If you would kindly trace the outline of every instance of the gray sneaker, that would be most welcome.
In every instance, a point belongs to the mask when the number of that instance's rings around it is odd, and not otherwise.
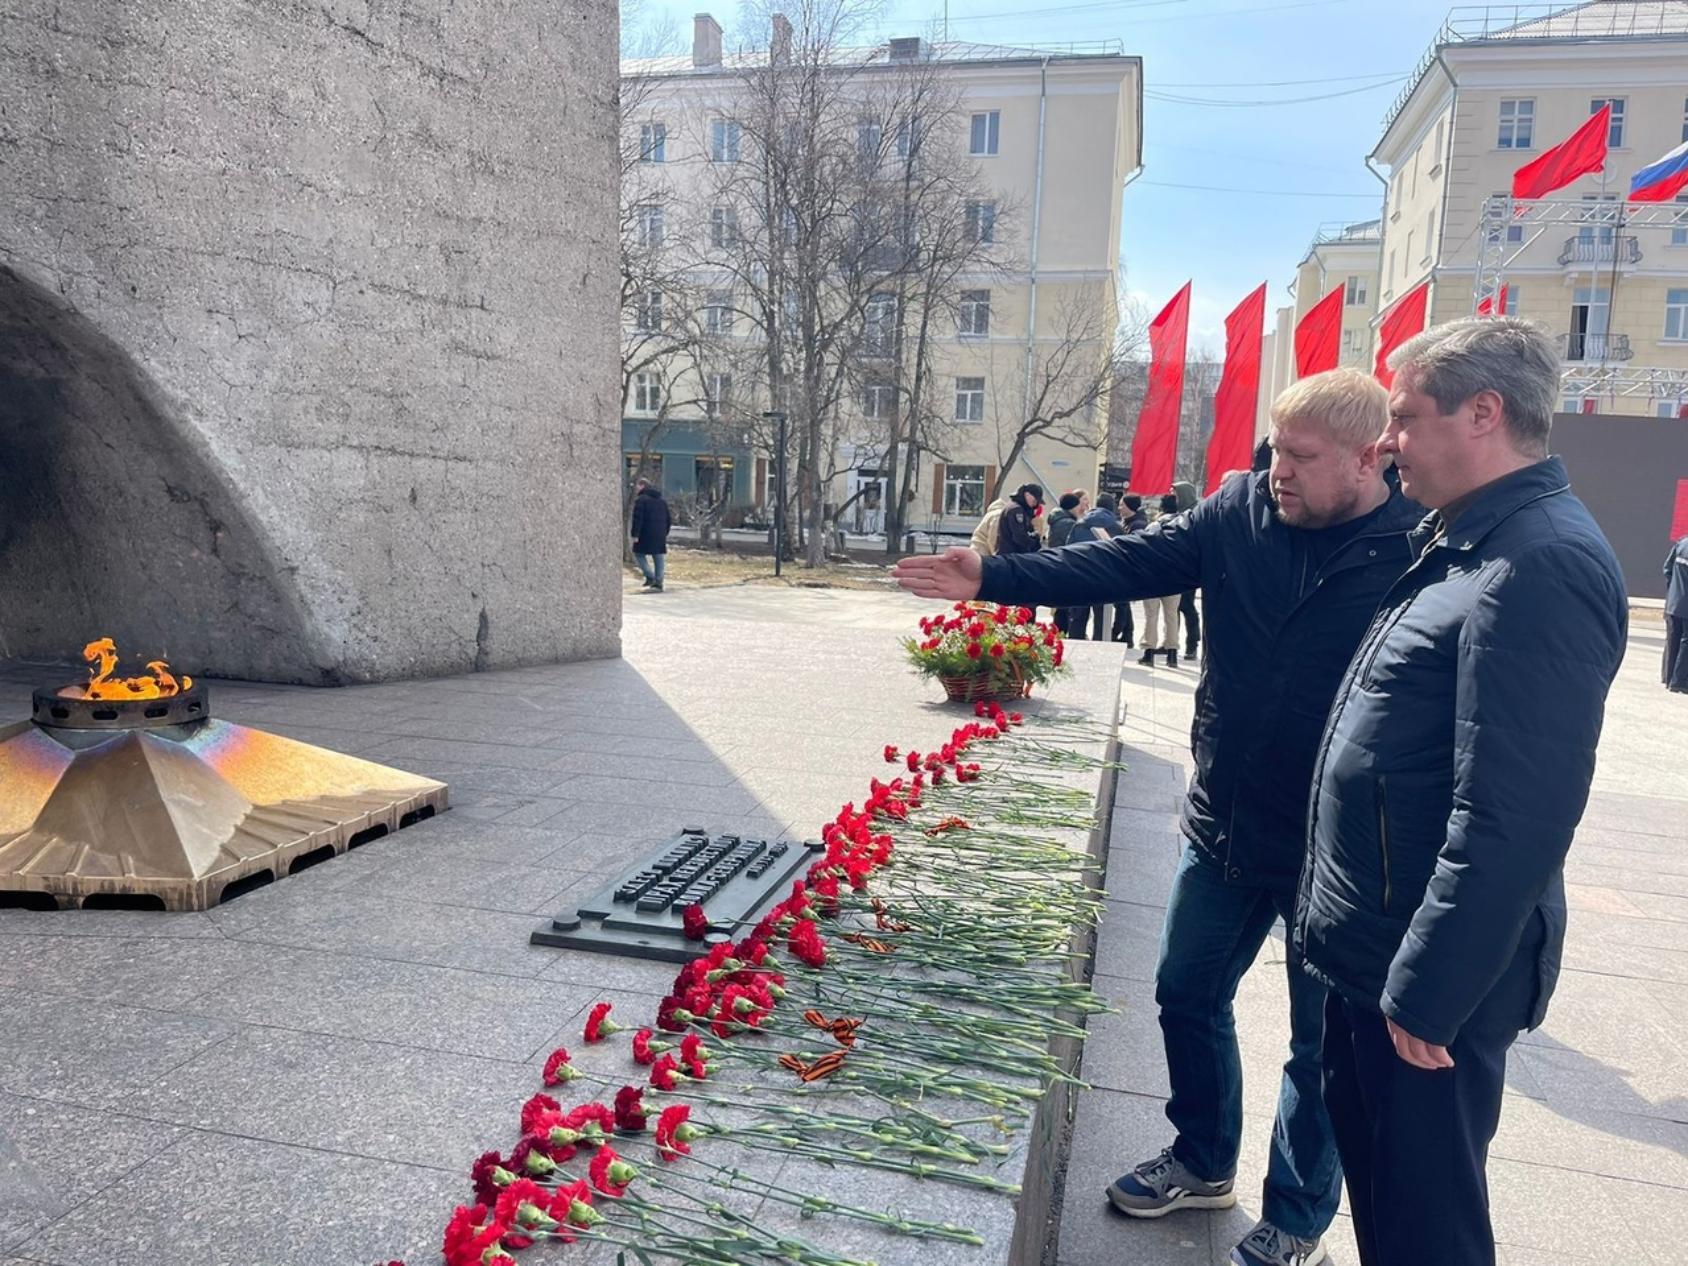
[[[1139,1165],[1109,1186],[1107,1194],[1114,1207],[1130,1217],[1157,1218],[1180,1209],[1219,1209],[1232,1207],[1236,1201],[1231,1179],[1211,1183],[1198,1177],[1174,1158],[1170,1146],[1154,1158]]]
[[[1327,1260],[1328,1255],[1319,1238],[1305,1239],[1291,1235],[1263,1219],[1233,1248],[1229,1259],[1233,1266],[1314,1266]]]

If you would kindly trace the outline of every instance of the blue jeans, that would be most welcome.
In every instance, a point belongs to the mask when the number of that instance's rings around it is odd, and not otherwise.
[[[1169,896],[1156,975],[1156,994],[1172,1090],[1165,1112],[1177,1132],[1173,1155],[1199,1177],[1217,1182],[1235,1176],[1243,1123],[1241,1062],[1235,1031],[1233,1003],[1239,981],[1254,960],[1277,916],[1292,919],[1295,892],[1227,882],[1222,865],[1187,842]],[[1292,962],[1288,966],[1291,1040],[1278,1102],[1262,1208],[1264,1217],[1286,1233],[1307,1238],[1319,1237],[1330,1224],[1339,1203],[1341,1174],[1333,1132],[1322,1096],[1320,1071],[1326,989]]]
[[[662,586],[664,577],[665,565],[665,554],[648,555],[644,554],[635,554],[635,559],[643,574],[646,581],[658,587]]]

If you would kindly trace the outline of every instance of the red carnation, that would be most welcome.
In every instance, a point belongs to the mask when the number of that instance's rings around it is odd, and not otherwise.
[[[684,938],[695,941],[701,941],[709,929],[709,920],[700,903],[695,903],[685,908],[682,915]]]
[[[628,1181],[616,1182],[617,1175],[611,1173],[612,1166],[624,1170],[628,1168],[624,1162],[617,1166],[620,1159],[612,1147],[605,1145],[595,1155],[588,1170],[592,1184],[600,1191],[612,1197],[619,1197],[626,1192]]]
[[[614,1116],[616,1127],[621,1131],[631,1133],[642,1131],[645,1127],[645,1119],[649,1114],[642,1104],[642,1088],[631,1086],[623,1086],[616,1094],[614,1102]]]
[[[966,653],[969,658],[976,660],[982,657],[983,651],[981,644],[977,641],[969,643],[966,649]]]
[[[676,1089],[675,1073],[679,1071],[679,1066],[672,1054],[664,1054],[654,1063],[650,1076],[650,1084],[659,1090],[672,1091]]]
[[[886,744],[883,749],[883,754],[884,760],[888,763],[895,763],[899,758],[899,749],[896,745]]]
[[[990,649],[990,653],[993,658],[1002,658],[1006,653],[1006,649],[1001,643],[993,645]]]
[[[654,1034],[651,1028],[641,1028],[636,1032],[632,1043],[633,1055],[636,1063],[645,1066],[649,1065],[654,1061],[656,1053],[651,1050],[650,1042]]]
[[[682,1155],[689,1155],[691,1150],[686,1139],[680,1138],[677,1132],[687,1123],[691,1109],[688,1104],[675,1104],[664,1109],[659,1118],[655,1133],[655,1142],[658,1154],[664,1161],[671,1161]]]
[[[1019,712],[1008,713],[1008,718],[1011,723],[1016,726],[1023,724],[1024,720],[1023,714]]]
[[[499,1194],[503,1188],[514,1175],[506,1165],[503,1156],[498,1151],[489,1151],[478,1157],[473,1163],[471,1169],[471,1182],[476,1199],[489,1206],[495,1204]]]
[[[484,1255],[498,1244],[509,1231],[509,1227],[490,1218],[487,1204],[481,1203],[472,1207],[458,1206],[446,1227],[443,1243],[443,1253],[447,1266],[482,1266]]]
[[[525,1134],[538,1132],[538,1119],[542,1113],[561,1113],[561,1105],[557,1100],[543,1093],[537,1093],[524,1104],[520,1116],[521,1130]]]
[[[545,1085],[550,1086],[561,1085],[578,1077],[579,1073],[570,1064],[570,1056],[566,1049],[559,1047],[547,1059],[542,1072],[542,1079]]]
[[[684,1007],[682,999],[670,994],[659,1002],[657,1014],[657,1026],[665,1031],[674,1032],[682,1031],[690,1021],[692,1017],[691,1013]]]
[[[617,1032],[621,1031],[623,1027],[607,1019],[613,1004],[607,1001],[598,1003],[592,1008],[584,1030],[584,1038],[587,1043],[595,1043]]]

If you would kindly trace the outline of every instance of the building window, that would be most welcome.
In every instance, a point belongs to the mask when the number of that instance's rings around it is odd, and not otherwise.
[[[1433,245],[1436,213],[1432,210],[1427,217],[1425,241],[1423,263],[1430,263],[1434,254]]]
[[[734,318],[733,296],[731,290],[710,290],[706,296],[705,317],[706,332],[713,335],[729,335],[733,332]]]
[[[642,124],[639,159],[644,163],[665,163],[666,128],[665,124],[658,122]]]
[[[1509,244],[1523,243],[1523,226],[1514,219],[1509,219],[1504,230],[1504,241]],[[1507,191],[1497,191],[1495,196],[1499,198],[1506,198],[1510,196]]]
[[[1364,276],[1356,275],[1351,275],[1347,277],[1345,288],[1345,306],[1361,306],[1366,304],[1368,300],[1368,291],[1367,280]]]
[[[1625,98],[1598,98],[1591,101],[1589,114],[1596,114],[1603,107],[1610,104],[1611,112],[1608,136],[1608,145],[1612,148],[1619,148],[1623,146],[1625,109]]]
[[[1000,111],[993,110],[971,114],[970,127],[970,154],[976,156],[996,156],[999,150]]]
[[[958,332],[964,337],[984,337],[989,336],[991,291],[987,290],[967,290],[960,293]]]
[[[642,249],[655,250],[662,246],[664,233],[664,208],[659,204],[650,203],[637,206],[636,211],[637,245]]]
[[[1499,127],[1497,147],[1503,149],[1531,149],[1533,144],[1534,99],[1502,99],[1499,106]]]
[[[635,317],[635,328],[641,331],[652,332],[662,329],[663,300],[662,291],[653,289],[641,292],[636,306]]]
[[[624,452],[626,482],[629,487],[639,478],[644,478],[660,488],[663,474],[663,455],[659,453],[649,453],[642,458],[638,452]]]
[[[956,420],[963,422],[982,422],[984,417],[985,381],[983,377],[956,377]]]
[[[731,456],[698,456],[694,461],[695,494],[702,505],[720,506],[730,502],[733,490],[734,461]]]
[[[634,375],[634,411],[638,413],[653,414],[660,411],[663,393],[660,375],[653,372],[641,372]]]
[[[1688,288],[1673,288],[1666,291],[1664,337],[1668,340],[1688,340]]]
[[[883,125],[880,120],[869,117],[858,119],[857,130],[858,156],[864,167],[872,169],[878,166],[883,138]]]
[[[984,507],[986,470],[984,466],[947,465],[945,469],[943,504],[945,516],[976,517],[982,514]]]
[[[732,398],[732,377],[730,373],[712,372],[705,377],[705,402],[707,412],[712,416],[718,415],[730,406]]]
[[[740,158],[742,126],[737,120],[717,119],[712,121],[710,160],[717,162],[738,162]]]
[[[1600,195],[1583,195],[1582,201],[1588,206],[1582,214],[1586,222],[1579,226],[1577,237],[1579,242],[1591,245],[1597,238],[1601,244],[1611,244],[1615,237],[1615,225],[1612,217],[1598,208],[1603,204],[1614,204],[1617,200],[1617,194]]]
[[[896,295],[882,292],[871,295],[864,310],[863,350],[865,355],[872,357],[887,357],[892,355],[895,343],[896,323]]]
[[[1601,287],[1580,287],[1575,289],[1570,314],[1570,325],[1566,342],[1565,361],[1576,362],[1605,359],[1608,353],[1606,346],[1610,315],[1610,291]]]
[[[1392,291],[1395,278],[1396,268],[1396,251],[1390,250],[1388,260],[1388,273],[1387,277],[1388,287]]]
[[[718,206],[711,209],[710,228],[710,239],[712,247],[723,248],[735,246],[738,241],[738,223],[735,209],[728,206]]]
[[[985,244],[993,243],[997,209],[996,200],[967,202],[965,210],[966,235],[970,241]]]
[[[920,147],[920,122],[918,118],[908,118],[899,124],[895,137],[895,152],[898,159],[909,164],[917,158]]]
[[[1669,243],[1674,246],[1688,245],[1688,193],[1676,196],[1675,203],[1684,208],[1675,214],[1670,232]]]
[[[1342,331],[1342,354],[1345,362],[1349,361],[1360,353],[1363,348],[1362,340],[1366,332],[1356,329],[1349,328]]]
[[[892,417],[895,395],[895,389],[891,383],[874,381],[867,383],[863,389],[863,413],[866,418],[872,420],[883,420]]]
[[[1409,230],[1405,243],[1405,250],[1406,268],[1411,269],[1411,260],[1413,256],[1413,233]]]
[[[1443,161],[1444,120],[1438,120],[1430,159],[1432,170],[1439,168]]]

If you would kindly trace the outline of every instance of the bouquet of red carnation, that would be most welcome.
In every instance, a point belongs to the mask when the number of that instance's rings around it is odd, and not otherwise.
[[[972,702],[988,699],[1013,699],[1027,696],[1033,684],[1043,683],[1066,671],[1064,641],[1053,625],[1036,621],[1032,609],[961,601],[942,614],[921,618],[921,636],[905,638],[903,644],[912,667],[923,676],[939,678],[952,700]]]

